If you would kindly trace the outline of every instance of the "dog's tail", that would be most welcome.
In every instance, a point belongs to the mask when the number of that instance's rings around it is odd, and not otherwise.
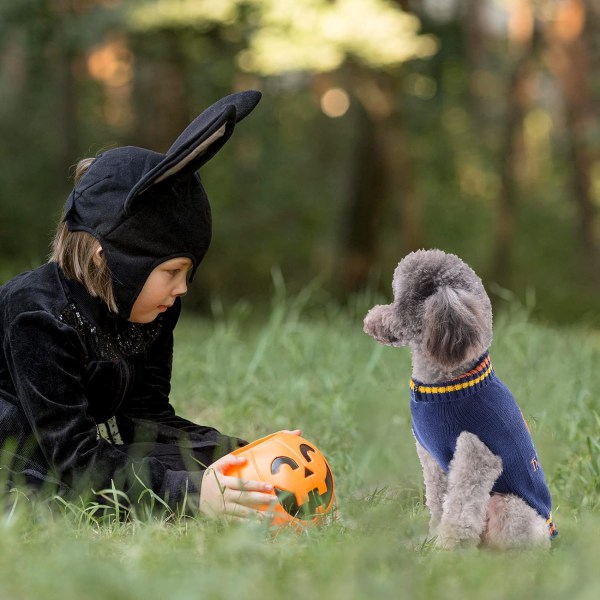
[[[425,301],[423,325],[423,338],[425,349],[431,356],[435,360],[446,367],[451,367],[479,357],[485,350],[482,332],[485,324],[485,315],[478,300],[474,295],[467,291],[446,286],[441,286]]]

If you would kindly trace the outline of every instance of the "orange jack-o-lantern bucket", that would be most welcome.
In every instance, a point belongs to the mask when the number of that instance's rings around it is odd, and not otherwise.
[[[313,443],[299,436],[283,432],[277,432],[255,441],[232,452],[233,455],[246,457],[247,461],[241,465],[229,469],[227,474],[245,480],[255,480],[267,482],[273,485],[273,494],[277,496],[279,502],[273,507],[265,507],[265,510],[273,510],[273,525],[284,525],[290,523],[297,526],[322,523],[323,519],[332,509],[335,503],[334,482],[332,471],[324,456]]]

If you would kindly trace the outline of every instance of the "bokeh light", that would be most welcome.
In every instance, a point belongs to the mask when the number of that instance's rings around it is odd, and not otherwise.
[[[344,116],[350,107],[350,99],[348,94],[343,88],[330,88],[321,96],[320,103],[321,109],[325,115],[331,118],[338,118]]]

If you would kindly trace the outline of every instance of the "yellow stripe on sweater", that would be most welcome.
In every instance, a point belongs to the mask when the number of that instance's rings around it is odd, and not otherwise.
[[[456,384],[448,386],[436,387],[438,386],[430,386],[416,385],[412,379],[410,381],[410,386],[411,390],[423,393],[439,394],[458,391],[471,387],[480,382],[488,376],[492,370],[492,365],[490,364],[487,370],[479,377],[464,383]]]

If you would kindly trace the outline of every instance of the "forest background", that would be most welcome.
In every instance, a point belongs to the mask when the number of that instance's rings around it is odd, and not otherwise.
[[[340,303],[366,288],[389,295],[393,268],[404,254],[419,247],[438,247],[458,254],[480,273],[495,301],[519,299],[541,320],[600,325],[600,74],[600,3],[596,0],[119,0],[0,0],[0,282],[45,260],[53,230],[72,185],[72,166],[77,160],[114,146],[133,144],[164,152],[192,118],[216,99],[239,89],[261,89],[264,98],[252,117],[238,127],[229,144],[201,172],[213,208],[214,242],[186,303],[201,311],[243,299],[259,304],[271,295],[273,276],[293,292],[313,284]]]

